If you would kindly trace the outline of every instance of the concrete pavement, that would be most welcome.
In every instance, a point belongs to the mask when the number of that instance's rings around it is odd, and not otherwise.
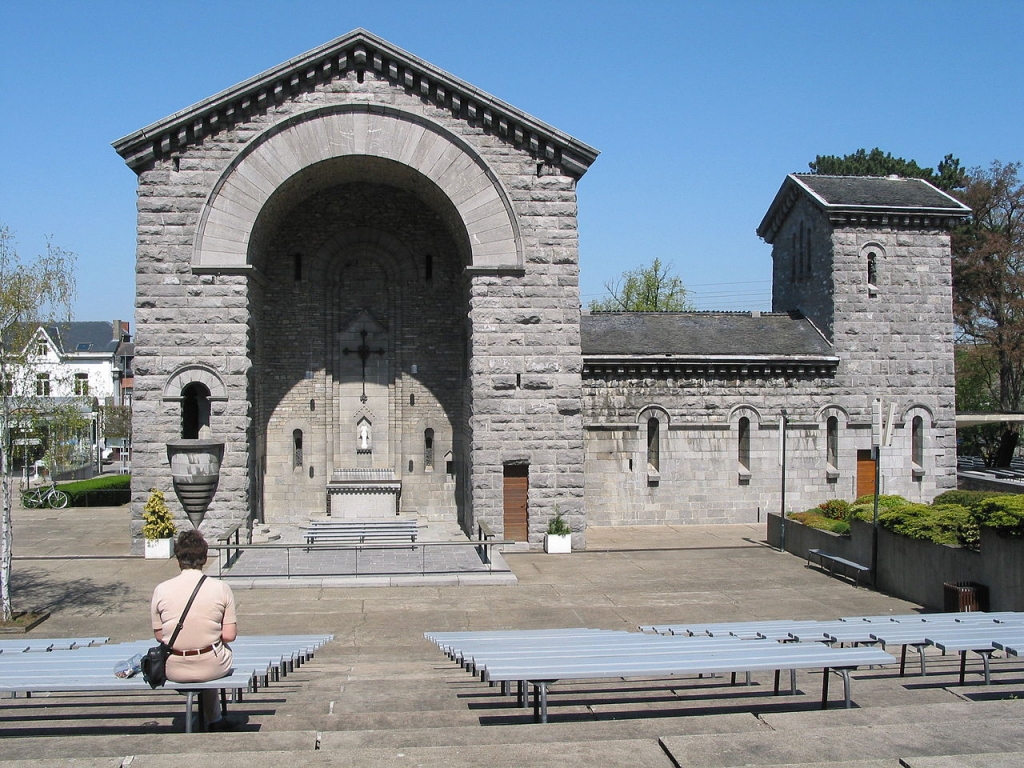
[[[552,688],[550,724],[534,725],[528,712],[455,667],[421,636],[424,631],[577,626],[633,630],[640,624],[792,618],[834,619],[846,615],[914,612],[918,607],[830,577],[766,546],[762,525],[598,528],[588,530],[589,550],[564,556],[522,551],[505,555],[518,580],[516,585],[256,588],[236,590],[241,633],[333,632],[337,639],[291,677],[238,705],[250,720],[244,734],[180,735],[180,703],[167,691],[121,703],[105,697],[58,697],[5,700],[0,712],[3,741],[0,765],[86,764],[148,766],[180,765],[182,753],[217,752],[220,766],[307,763],[311,765],[708,765],[860,765],[884,766],[1010,765],[1024,750],[1020,716],[1024,711],[1024,674],[1011,662],[996,662],[996,684],[986,690],[975,673],[964,687],[957,686],[954,660],[935,658],[927,679],[898,677],[892,669],[858,671],[854,684],[855,710],[817,710],[821,674],[800,677],[800,696],[771,696],[770,678],[756,675],[753,689],[712,680],[608,681]],[[52,617],[31,632],[36,635],[106,634],[119,641],[148,638],[148,602],[154,585],[177,571],[174,563],[127,557],[127,508],[16,512],[13,591],[19,608],[49,608]],[[954,754],[959,763],[935,762]]]

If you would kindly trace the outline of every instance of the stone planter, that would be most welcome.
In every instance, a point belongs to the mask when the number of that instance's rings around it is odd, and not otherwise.
[[[545,552],[551,554],[566,554],[571,553],[571,534],[545,534]]]
[[[174,546],[174,538],[163,538],[161,539],[145,539],[145,549],[144,551],[146,559],[168,559],[173,556]]]
[[[167,444],[167,452],[171,470],[173,486],[176,494],[194,528],[198,528],[217,489],[221,464],[224,451],[224,442],[208,439],[180,439]]]

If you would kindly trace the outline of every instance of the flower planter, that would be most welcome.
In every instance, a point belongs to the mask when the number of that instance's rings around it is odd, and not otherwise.
[[[174,540],[171,538],[164,538],[160,539],[145,539],[145,559],[170,559],[173,555],[173,544]]]
[[[194,528],[198,528],[201,523],[217,489],[220,469],[224,451],[224,442],[208,439],[180,439],[167,444],[167,452],[171,470],[173,487],[177,496]]]
[[[571,534],[545,534],[545,552],[551,554],[566,554],[571,553]]]

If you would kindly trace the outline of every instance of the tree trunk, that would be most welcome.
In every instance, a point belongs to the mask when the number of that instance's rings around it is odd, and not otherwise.
[[[10,586],[12,567],[12,508],[13,504],[12,493],[12,480],[7,470],[7,452],[0,446],[0,485],[2,485],[2,515],[0,515],[0,621],[10,621],[13,616],[13,609],[11,601]]]
[[[1002,433],[998,450],[996,455],[995,466],[1004,468],[1009,467],[1019,439],[1019,434],[1015,428],[1007,427]]]

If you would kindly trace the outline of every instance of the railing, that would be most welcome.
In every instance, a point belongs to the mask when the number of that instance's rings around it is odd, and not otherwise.
[[[492,547],[515,544],[510,540],[487,539],[483,540],[420,542],[409,544],[345,544],[311,545],[304,543],[240,544],[236,543],[211,545],[208,550],[218,552],[218,577],[258,578],[263,577],[306,577],[351,575],[358,576],[375,576],[432,575],[476,572],[462,568],[449,568],[428,563],[427,551],[453,548],[474,548],[479,553],[481,572],[493,573]],[[244,551],[255,551],[265,554],[270,553],[270,559],[284,572],[262,573],[242,572],[234,574],[225,571],[238,561]],[[359,556],[396,550],[412,553],[418,551],[418,567],[388,570],[377,557],[371,564]],[[325,552],[351,553],[352,557],[345,557],[341,563],[331,566],[321,561],[313,566],[310,555]],[[297,566],[303,572],[296,572]]]
[[[230,529],[217,537],[217,542],[223,542],[223,545],[226,549],[226,567],[230,567],[235,560],[239,557],[241,548],[240,541],[240,531],[243,525],[239,524]],[[233,535],[234,539],[234,554],[232,555],[231,539]]]

